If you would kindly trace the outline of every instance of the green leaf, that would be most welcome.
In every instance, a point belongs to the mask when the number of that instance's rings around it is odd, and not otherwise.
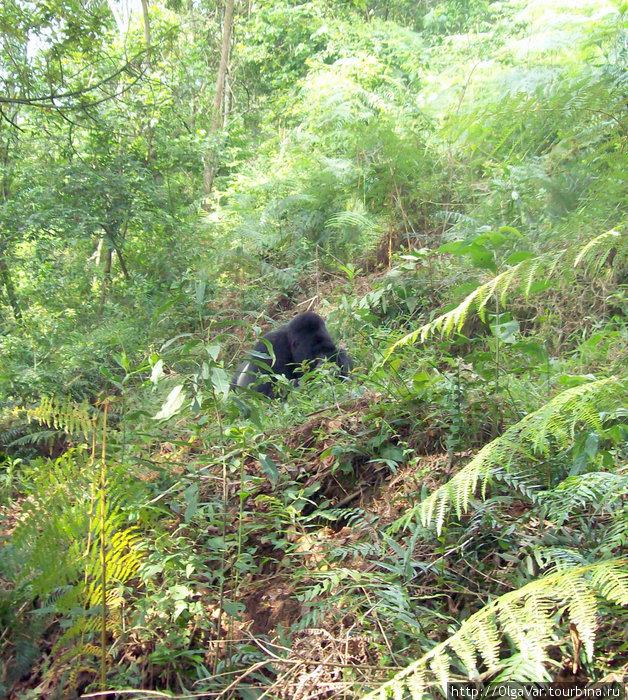
[[[173,620],[176,620],[188,607],[188,602],[185,600],[179,600],[175,602],[174,609]]]
[[[264,453],[260,452],[258,456],[263,470],[270,482],[273,487],[276,485],[279,477],[279,473],[276,466],[272,460]]]
[[[197,484],[192,484],[184,490],[184,499],[186,503],[186,509],[184,515],[185,522],[190,522],[197,510],[198,506],[199,490]]]
[[[572,375],[564,374],[557,377],[557,381],[559,385],[564,386],[570,388],[582,385],[596,380],[596,376],[591,374],[581,375]]]
[[[498,229],[498,233],[506,235],[510,238],[516,237],[514,238],[524,239],[523,235],[519,231],[519,230],[514,227],[510,226],[503,226]]]
[[[160,410],[153,418],[156,420],[168,419],[177,413],[183,405],[186,399],[185,393],[183,391],[183,385],[181,384],[173,388]]]
[[[124,386],[122,382],[118,380],[118,378],[113,375],[107,368],[101,367],[100,370],[101,374],[107,378],[115,387],[121,391],[124,391]]]
[[[506,264],[511,265],[517,264],[524,261],[535,257],[535,254],[528,251],[517,251],[510,255],[506,260]]]
[[[225,601],[223,604],[223,611],[232,617],[239,619],[244,607],[242,603]]]
[[[584,449],[585,453],[590,459],[594,458],[598,451],[599,441],[599,437],[597,433],[590,433],[587,437]]]
[[[157,384],[158,380],[164,376],[163,367],[163,360],[159,359],[155,364],[152,369],[150,380],[153,384]]]
[[[538,361],[544,361],[548,358],[548,353],[545,347],[534,341],[520,341],[512,345],[513,348],[518,350]]]
[[[529,289],[529,294],[533,294],[541,292],[546,290],[554,286],[554,282],[550,280],[542,280],[536,281],[531,283]]]
[[[170,596],[175,600],[185,600],[193,595],[193,591],[186,586],[177,584],[170,587],[169,590]]]
[[[470,282],[467,282],[453,289],[450,294],[451,298],[455,299],[463,296],[465,297],[476,289],[477,289],[480,284],[480,281],[474,281]],[[453,304],[451,308],[454,308]]]
[[[440,246],[437,250],[438,252],[449,253],[455,255],[461,255],[465,254],[471,246],[466,241],[460,240],[448,242]]]
[[[230,392],[230,377],[224,368],[215,366],[210,369],[210,379],[212,386],[217,394],[221,394],[225,399]]]
[[[493,249],[497,249],[506,243],[509,239],[508,237],[499,232],[486,232],[488,233],[482,234],[474,239],[474,244],[483,245],[490,245]]]
[[[162,563],[158,564],[154,564],[144,567],[141,572],[142,577],[145,581],[149,581],[153,576],[162,572],[164,568]]]
[[[429,373],[423,371],[415,374],[412,378],[412,384],[414,389],[417,390],[421,389],[425,387],[430,383],[431,379]]]
[[[130,369],[130,362],[126,353],[123,352],[115,358],[119,365],[128,373]]]
[[[195,287],[195,301],[197,306],[201,306],[205,298],[205,295],[207,284],[205,280],[197,280]]]
[[[474,266],[480,269],[487,269],[496,272],[497,268],[493,253],[487,248],[481,245],[474,244],[470,248],[468,253]]]
[[[491,327],[493,334],[505,343],[512,344],[516,342],[516,335],[520,328],[518,321],[514,320],[499,324],[493,324]]]
[[[221,347],[219,344],[215,344],[207,346],[206,347],[206,351],[211,358],[216,362],[220,353]]]

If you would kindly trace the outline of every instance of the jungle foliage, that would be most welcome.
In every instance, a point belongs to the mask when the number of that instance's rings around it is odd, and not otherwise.
[[[627,150],[628,30],[624,0],[330,0],[4,1],[0,18],[0,696],[24,700],[126,690],[126,697],[314,698],[437,698],[455,681],[626,682],[628,605],[628,326]],[[232,372],[257,337],[309,307],[321,314],[357,364],[351,382],[341,382],[328,365],[309,372],[279,400],[229,391]]]

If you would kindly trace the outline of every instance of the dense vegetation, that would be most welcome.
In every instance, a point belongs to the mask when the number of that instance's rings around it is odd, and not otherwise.
[[[7,0],[0,10],[0,358],[0,696],[25,699],[74,697],[99,690],[135,690],[125,696],[226,698],[437,697],[455,680],[620,681],[628,678],[628,470],[627,189],[628,6],[621,0],[296,0],[108,2]],[[312,372],[282,401],[229,393],[230,375],[255,337],[308,308],[318,311],[357,363],[351,382],[341,382],[327,366]]]

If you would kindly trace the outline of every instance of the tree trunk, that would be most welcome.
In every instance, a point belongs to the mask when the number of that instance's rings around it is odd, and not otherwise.
[[[217,76],[210,133],[213,136],[223,125],[223,114],[222,107],[225,101],[225,90],[232,34],[235,0],[226,0],[223,24],[223,31],[220,62]],[[204,194],[207,198],[211,192],[216,172],[216,154],[211,148],[204,158]]]
[[[22,318],[22,313],[15,293],[15,289],[11,278],[10,271],[3,257],[0,257],[0,279],[1,279],[5,289],[7,298],[12,309],[15,320],[19,322]]]
[[[203,159],[204,168],[203,179],[204,184],[203,189],[205,197],[208,197],[211,193],[216,172],[215,156],[210,150],[205,155]],[[208,207],[205,203],[202,208],[207,209]]]
[[[224,100],[226,79],[229,59],[235,0],[227,0],[225,7],[225,14],[223,24],[223,32],[220,62],[217,77],[213,108],[213,113],[212,132],[216,132],[222,125],[221,108]]]
[[[112,231],[112,227],[103,225],[102,226],[105,231],[105,237],[107,241],[107,247],[110,252],[115,251],[119,260],[121,269],[126,280],[131,280],[122,253],[121,246],[116,243],[116,237]],[[109,271],[111,271],[111,254],[109,257]]]
[[[103,273],[101,292],[101,296],[98,311],[98,316],[102,318],[105,303],[108,285],[111,277],[112,259],[113,250],[110,245],[106,245],[104,250],[105,262]]]
[[[229,74],[227,73],[225,84],[223,100],[222,117],[222,124],[223,128],[227,128],[228,124],[228,121],[231,109],[231,90],[229,78]]]
[[[146,50],[146,62],[149,67],[151,67],[151,35],[149,14],[148,5],[148,0],[141,0],[142,11],[143,15],[144,35]],[[146,134],[146,165],[149,167],[153,160],[153,131],[150,118],[147,118],[147,122],[145,130]]]
[[[148,0],[141,0],[142,12],[143,12],[144,32],[145,41],[147,53],[147,62],[150,67],[151,64],[151,55],[150,51],[151,43],[151,37],[149,17],[148,6]]]
[[[126,266],[121,250],[117,247],[115,247],[115,251],[117,255],[122,271],[126,280],[128,281],[131,279]]]

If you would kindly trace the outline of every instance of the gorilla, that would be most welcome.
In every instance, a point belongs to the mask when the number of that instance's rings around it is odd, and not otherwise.
[[[245,361],[238,367],[230,388],[245,388],[256,382],[258,375],[282,375],[298,384],[299,377],[303,374],[303,361],[309,361],[311,368],[319,364],[322,359],[330,359],[339,365],[341,376],[347,378],[354,365],[346,351],[337,348],[327,330],[323,319],[314,312],[305,312],[296,316],[288,323],[261,336],[272,346],[274,359],[269,356],[268,346],[262,339],[257,342]],[[269,398],[275,395],[272,379],[268,380],[250,387]]]

